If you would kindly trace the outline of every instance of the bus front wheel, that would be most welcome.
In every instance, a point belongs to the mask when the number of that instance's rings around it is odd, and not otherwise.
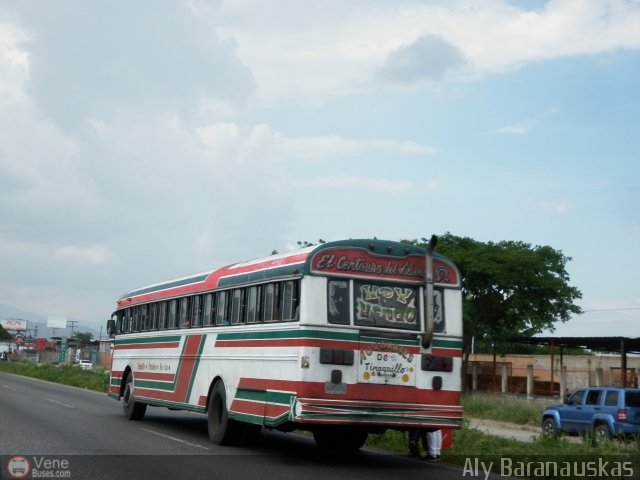
[[[134,401],[133,396],[133,378],[131,373],[129,373],[125,382],[123,397],[123,408],[126,418],[130,420],[142,420],[145,414],[147,405],[146,404]]]
[[[224,385],[222,381],[217,381],[213,387],[209,397],[207,420],[208,431],[210,440],[215,443],[221,445],[231,445],[239,443],[243,433],[242,424],[234,420],[229,418],[228,411],[226,404],[226,393]]]

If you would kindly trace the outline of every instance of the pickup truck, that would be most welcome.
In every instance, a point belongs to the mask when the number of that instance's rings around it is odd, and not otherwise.
[[[579,389],[569,396],[564,404],[548,406],[543,412],[541,423],[543,435],[553,437],[561,433],[574,433],[591,434],[594,443],[599,443],[604,440],[619,437],[636,436],[640,434],[640,389],[611,387],[589,387]]]

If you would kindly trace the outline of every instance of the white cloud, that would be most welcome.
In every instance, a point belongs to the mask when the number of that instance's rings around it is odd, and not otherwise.
[[[496,133],[500,133],[516,135],[521,135],[529,132],[533,126],[533,122],[525,122],[517,124],[504,126],[499,128],[494,131]]]
[[[407,1],[402,3],[359,1],[345,2],[334,0],[311,7],[291,0],[271,4],[268,12],[251,1],[226,2],[215,13],[215,19],[223,18],[215,25],[220,37],[236,41],[238,55],[253,72],[257,85],[257,95],[262,101],[271,102],[295,98],[312,100],[371,90],[379,71],[398,80],[438,79],[458,68],[458,76],[472,78],[517,68],[528,63],[571,56],[640,48],[640,4],[623,0],[593,0],[551,1],[539,10],[525,10],[503,0],[489,0],[480,4],[471,0],[436,2]]]
[[[540,208],[558,214],[563,215],[569,212],[569,205],[566,201],[560,200],[550,200],[548,201],[544,201],[539,204]]]
[[[435,190],[441,188],[441,183],[439,180],[433,179],[429,179],[424,182],[424,186],[429,190]]]
[[[373,152],[383,152],[406,156],[421,156],[435,154],[437,149],[409,141],[399,141],[383,139],[365,140],[359,140],[344,138],[336,135],[312,137],[286,137],[265,124],[261,124],[246,128],[233,123],[221,122],[197,129],[198,136],[209,149],[218,151],[222,150],[233,151],[245,157],[258,154],[263,158],[282,160],[321,159],[362,155]]]
[[[112,255],[108,248],[102,245],[94,245],[83,247],[72,245],[56,248],[54,251],[54,258],[65,263],[67,262],[75,264],[83,264],[95,266],[106,264],[110,259]]]
[[[393,180],[351,176],[334,176],[330,177],[320,177],[312,180],[306,184],[311,187],[332,189],[346,189],[350,190],[355,189],[376,191],[383,192],[396,192],[408,190],[412,188],[412,183],[404,180]]]

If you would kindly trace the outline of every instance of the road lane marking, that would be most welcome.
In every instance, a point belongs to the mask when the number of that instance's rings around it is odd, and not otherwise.
[[[44,399],[46,400],[53,403],[69,408],[75,408],[74,406],[57,401],[52,399],[46,398]]]
[[[184,444],[188,446],[199,448],[205,450],[209,450],[209,448],[198,444],[191,443],[181,439],[158,432],[144,428],[140,428],[142,430],[149,433],[160,436],[164,438],[168,439]]]
[[[4,384],[3,383],[3,388],[13,391],[17,391],[16,389]]]

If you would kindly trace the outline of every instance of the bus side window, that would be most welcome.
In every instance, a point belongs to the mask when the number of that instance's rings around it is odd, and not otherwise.
[[[228,310],[228,291],[221,291],[216,294],[216,325],[229,325]]]
[[[158,310],[158,329],[164,329],[166,328],[167,316],[167,302],[163,301],[159,303]]]
[[[123,311],[119,311],[117,312],[116,323],[116,334],[120,334],[122,333],[123,321]]]
[[[286,321],[297,320],[296,316],[298,304],[298,295],[297,291],[298,281],[287,281],[282,284],[282,320]]]
[[[202,295],[197,295],[192,298],[192,312],[191,327],[198,327],[201,325],[202,313]]]
[[[239,324],[244,322],[244,304],[245,290],[241,288],[232,290],[231,299],[231,313],[230,317],[231,321],[231,324]]]
[[[148,305],[141,305],[140,308],[140,331],[147,331],[149,330],[148,317]]]
[[[131,326],[132,321],[131,314],[131,310],[132,309],[128,308],[124,311],[123,332],[124,333],[130,333],[132,325]]]
[[[135,332],[139,331],[139,319],[140,315],[139,314],[139,307],[137,306],[133,307],[132,311],[133,315],[133,318],[131,332]]]
[[[190,309],[191,297],[184,297],[180,299],[179,316],[179,328],[190,328]]]
[[[168,317],[167,328],[172,329],[177,327],[177,323],[178,317],[177,313],[178,307],[177,301],[178,300],[174,299],[169,301],[168,312]]]
[[[252,286],[247,289],[246,307],[247,311],[247,323],[256,323],[260,321],[260,301],[262,286]]]
[[[212,325],[215,315],[214,307],[213,303],[214,293],[210,293],[205,295],[203,308],[204,312],[203,323],[204,326],[208,326]]]
[[[269,322],[273,321],[273,309],[275,292],[275,288],[273,282],[264,286],[263,291],[262,314],[262,320],[265,322]]]
[[[157,328],[157,309],[158,305],[157,303],[153,303],[149,305],[149,330],[156,330]]]

